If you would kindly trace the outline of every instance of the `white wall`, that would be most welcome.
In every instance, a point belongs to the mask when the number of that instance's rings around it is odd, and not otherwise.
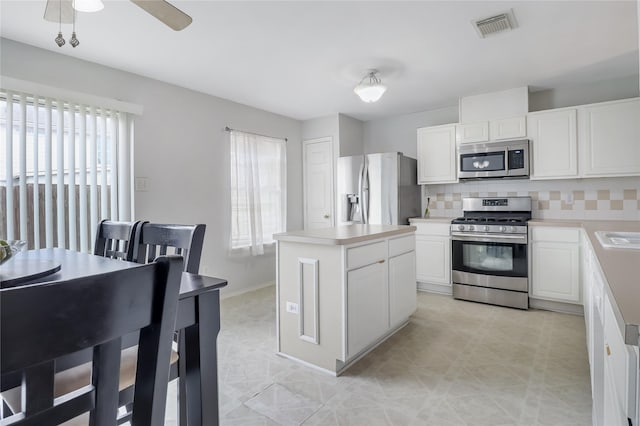
[[[136,192],[135,208],[136,218],[165,223],[205,223],[207,227],[200,272],[224,278],[230,282],[226,292],[234,292],[275,280],[275,259],[273,254],[249,258],[228,258],[227,251],[229,238],[228,161],[228,133],[223,130],[225,126],[280,137],[287,138],[287,190],[288,194],[287,229],[302,229],[301,123],[296,120],[154,80],[1,38],[0,53],[1,73],[6,76],[138,104],[144,107],[143,115],[135,119],[134,175],[149,178],[150,188],[149,192]]]
[[[364,123],[364,149],[366,153],[397,151],[403,152],[407,156],[416,158],[417,152],[416,132],[417,128],[443,124],[458,122],[458,106],[452,106],[446,108],[403,115],[376,120],[369,121]]]
[[[556,89],[533,91],[529,93],[529,111],[535,111],[608,101],[639,96],[638,81],[638,75],[633,75],[627,77],[595,82],[590,84]]]
[[[343,114],[338,114],[339,145],[341,157],[345,156],[360,155],[364,153],[364,123],[361,121]]]

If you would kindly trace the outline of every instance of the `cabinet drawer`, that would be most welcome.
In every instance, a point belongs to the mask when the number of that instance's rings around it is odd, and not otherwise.
[[[389,239],[389,257],[391,257],[415,250],[415,237],[412,235],[393,239]]]
[[[353,269],[383,260],[387,258],[386,241],[379,242],[357,247],[347,249],[347,269]]]
[[[450,223],[440,223],[418,222],[413,222],[410,224],[417,227],[416,235],[427,235],[446,236],[450,235]]]
[[[537,241],[561,242],[572,243],[578,243],[580,236],[580,230],[577,228],[545,227],[535,226],[531,228],[531,236],[532,240]]]

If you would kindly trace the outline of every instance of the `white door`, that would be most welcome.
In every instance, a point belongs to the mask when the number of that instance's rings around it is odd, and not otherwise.
[[[577,155],[577,138],[576,109],[564,109],[564,110],[535,113],[530,114],[528,118],[528,134],[531,139],[532,161],[532,168],[531,179],[574,178],[578,176]]]
[[[532,297],[537,298],[548,299],[571,303],[580,303],[579,263],[579,244],[573,243],[542,241],[533,241],[532,246]]]
[[[636,99],[608,102],[591,105],[581,108],[578,120],[581,126],[580,147],[583,153],[583,173],[585,177],[602,176],[633,175],[640,175],[640,99]]]
[[[390,325],[394,326],[406,321],[409,316],[415,312],[417,303],[417,292],[415,276],[414,272],[415,268],[415,252],[413,251],[395,257],[389,258],[389,295]]]
[[[451,265],[450,261],[451,255],[451,243],[449,237],[416,235],[416,258],[420,260],[416,264],[416,277],[417,281],[428,283],[435,283],[451,286],[450,277]]]
[[[334,213],[333,154],[333,142],[332,137],[303,141],[304,192],[304,229],[313,229],[330,227],[334,225]]]
[[[389,299],[387,283],[387,265],[383,263],[376,263],[347,272],[347,358],[353,357],[384,334],[389,329]]]
[[[417,129],[418,178],[418,184],[441,183],[450,183],[457,182],[456,167],[456,125],[453,124]]]

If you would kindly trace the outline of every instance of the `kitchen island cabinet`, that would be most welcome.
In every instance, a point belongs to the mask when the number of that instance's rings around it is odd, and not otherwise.
[[[330,228],[274,234],[277,244],[277,349],[279,354],[337,375],[405,325],[416,307],[415,256],[414,226],[350,225]]]

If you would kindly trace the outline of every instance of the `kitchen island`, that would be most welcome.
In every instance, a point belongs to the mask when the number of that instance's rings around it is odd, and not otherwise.
[[[415,254],[415,226],[371,225],[347,225],[331,228],[289,232],[273,235],[277,242],[277,349],[279,354],[335,375],[339,374],[405,325],[416,307]]]

